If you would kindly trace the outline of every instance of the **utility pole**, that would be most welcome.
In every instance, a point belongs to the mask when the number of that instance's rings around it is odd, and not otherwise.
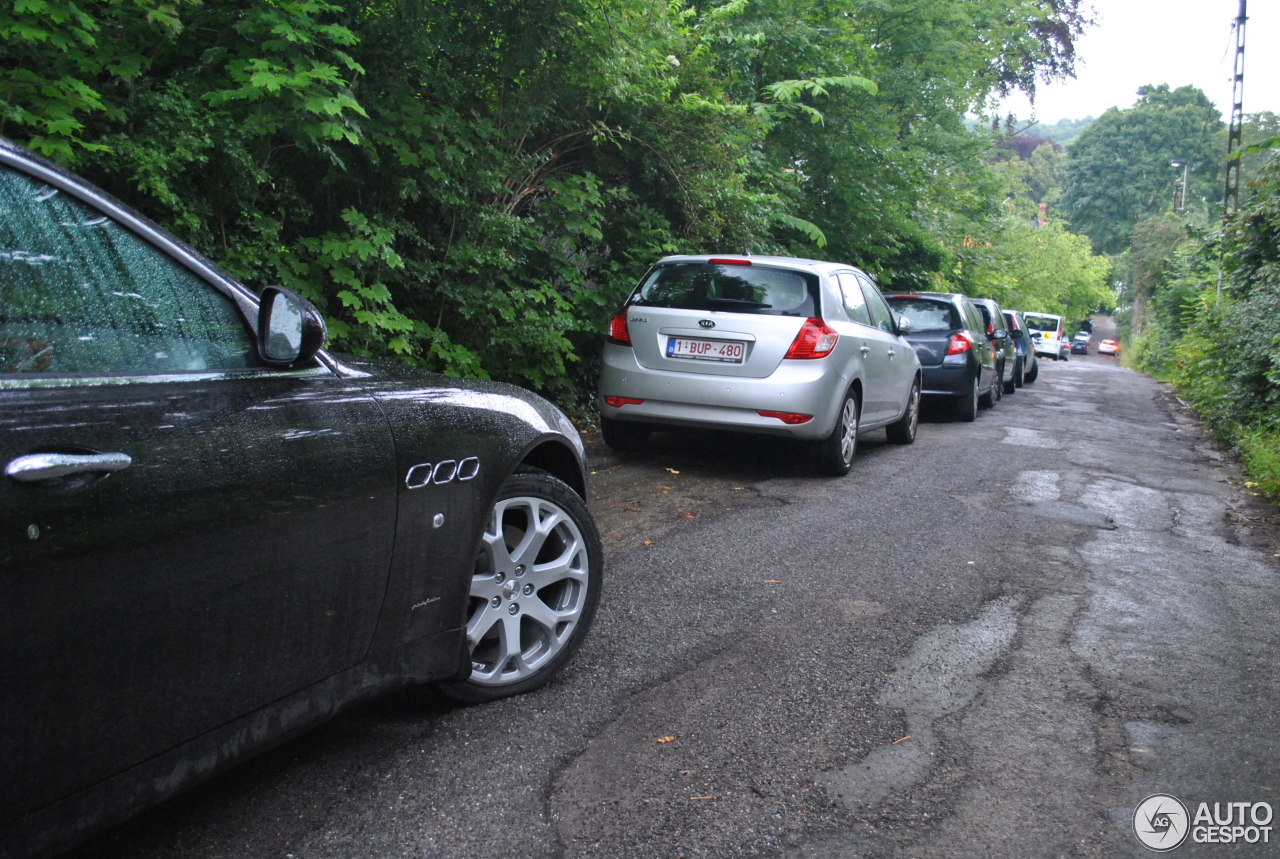
[[[1180,181],[1175,178],[1174,189],[1174,212],[1181,215],[1185,209],[1188,181],[1189,162],[1184,160],[1171,160],[1171,167],[1182,167],[1182,175]]]
[[[1245,33],[1247,17],[1246,12],[1246,0],[1239,0],[1239,12],[1236,22],[1236,49],[1234,65],[1234,78],[1231,119],[1228,140],[1228,158],[1224,199],[1224,217],[1229,218],[1237,213],[1239,206],[1240,157],[1237,151],[1241,145],[1242,139]]]

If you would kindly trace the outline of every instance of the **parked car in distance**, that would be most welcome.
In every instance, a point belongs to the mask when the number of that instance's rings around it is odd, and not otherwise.
[[[1116,356],[1120,353],[1120,347],[1118,341],[1111,339],[1102,339],[1098,346],[1098,353]]]
[[[997,362],[1002,385],[1002,393],[1013,394],[1017,388],[1015,373],[1017,366],[1017,356],[1013,337],[1007,327],[1003,312],[998,303],[991,299],[971,298],[972,302],[982,315],[985,325],[985,331],[997,351]]]
[[[779,436],[809,443],[820,471],[841,476],[851,469],[859,435],[882,427],[894,443],[910,444],[915,438],[921,392],[920,365],[905,333],[869,275],[846,264],[783,257],[698,255],[663,257],[646,273],[609,326],[599,386],[602,436],[611,448],[625,450],[643,445],[651,429],[718,429]]]
[[[0,483],[0,659],[6,678],[0,700],[0,855],[50,854],[382,690],[433,681],[461,700],[478,702],[527,691],[545,683],[577,649],[592,622],[600,592],[604,553],[587,505],[583,445],[571,423],[550,402],[511,385],[461,380],[391,364],[341,360],[324,351],[325,325],[313,305],[287,290],[268,287],[259,299],[190,248],[96,189],[12,143],[0,141],[0,450],[6,472]]]
[[[1015,380],[1018,387],[1034,382],[1038,376],[1038,362],[1034,346],[1034,340],[1022,314],[1018,311],[1005,310],[1004,314],[1010,334],[1013,338],[1018,361],[1015,371]]]
[[[889,304],[899,316],[910,320],[911,324],[907,339],[914,348],[922,368],[923,392],[926,397],[946,400],[952,404],[955,416],[964,421],[975,421],[979,404],[992,407],[999,398],[1001,388],[997,349],[987,334],[985,321],[975,305],[965,295],[950,293],[922,292],[913,294],[895,294],[887,297]]]
[[[1090,335],[1088,332],[1080,331],[1071,339],[1071,354],[1088,354],[1088,348],[1090,340]]]
[[[1053,314],[1023,311],[1023,316],[1032,332],[1036,344],[1035,349],[1038,356],[1051,358],[1055,360],[1064,359],[1065,331],[1062,316]]]

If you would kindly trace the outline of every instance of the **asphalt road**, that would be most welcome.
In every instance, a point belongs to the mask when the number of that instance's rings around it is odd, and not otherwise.
[[[1039,378],[965,425],[927,409],[915,445],[902,447],[868,436],[847,479],[814,477],[803,452],[773,441],[659,434],[644,454],[614,455],[593,443],[593,503],[609,554],[606,590],[594,631],[575,662],[544,691],[482,707],[457,707],[423,690],[397,695],[357,710],[92,842],[80,857],[609,857],[1146,856],[1132,828],[1135,809],[1149,794],[1171,793],[1194,814],[1199,802],[1280,803],[1280,560],[1274,509],[1260,502],[1165,389],[1106,356],[1043,362]],[[1277,855],[1276,838],[1268,845],[1185,844],[1175,856]]]

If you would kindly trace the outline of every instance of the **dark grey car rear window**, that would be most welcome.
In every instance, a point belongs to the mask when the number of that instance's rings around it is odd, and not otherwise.
[[[906,317],[910,320],[913,332],[936,331],[948,331],[964,327],[960,323],[958,312],[947,302],[916,298],[892,298],[888,300],[893,309],[900,315]]]
[[[738,265],[714,263],[676,263],[656,267],[648,274],[630,303],[636,305],[711,311],[715,310],[772,315],[809,317],[817,315],[818,277],[812,273],[755,265]]]

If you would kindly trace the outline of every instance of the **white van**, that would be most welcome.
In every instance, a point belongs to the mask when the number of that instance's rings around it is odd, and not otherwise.
[[[1023,316],[1034,338],[1036,355],[1049,357],[1055,360],[1060,360],[1062,347],[1066,343],[1063,316],[1043,313],[1024,312]]]

